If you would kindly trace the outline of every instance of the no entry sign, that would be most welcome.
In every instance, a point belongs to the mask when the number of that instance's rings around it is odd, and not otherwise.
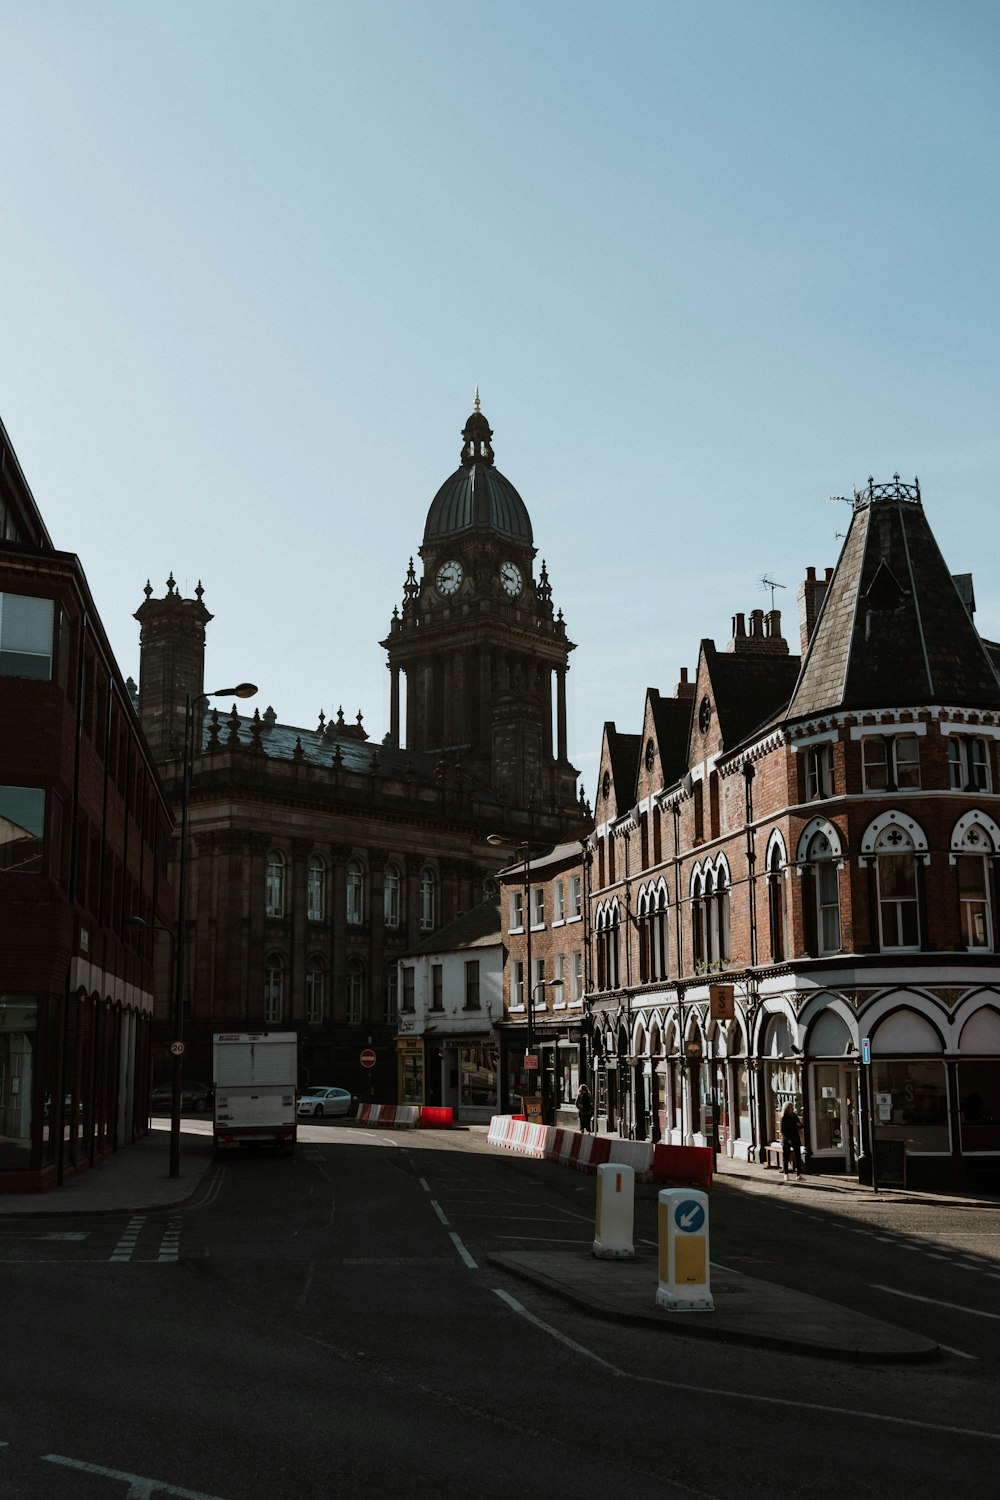
[[[360,1057],[361,1065],[367,1069],[372,1068],[376,1062],[376,1053],[370,1049],[366,1049],[361,1052]]]

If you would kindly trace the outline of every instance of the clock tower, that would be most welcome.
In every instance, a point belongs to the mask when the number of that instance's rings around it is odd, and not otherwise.
[[[566,676],[571,643],[560,611],[555,615],[545,561],[535,577],[533,534],[527,508],[513,485],[495,467],[491,430],[476,394],[474,410],[464,427],[460,466],[442,485],[429,507],[419,554],[420,574],[410,560],[401,608],[394,610],[389,637],[384,642],[392,678],[390,735],[393,743],[418,751],[436,752],[455,762],[512,806],[557,812],[576,809],[577,772],[566,756]],[[401,677],[406,677],[405,737],[401,737]]]

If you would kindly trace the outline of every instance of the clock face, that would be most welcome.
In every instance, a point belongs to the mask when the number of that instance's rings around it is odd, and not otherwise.
[[[500,580],[505,593],[511,597],[515,597],[520,593],[522,586],[522,573],[516,564],[509,560],[501,564],[499,572]]]
[[[442,564],[437,573],[436,584],[438,591],[443,595],[448,596],[454,594],[460,586],[464,576],[461,564],[453,559]]]

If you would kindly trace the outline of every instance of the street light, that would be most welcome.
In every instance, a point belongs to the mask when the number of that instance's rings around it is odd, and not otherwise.
[[[185,717],[183,751],[181,814],[181,836],[177,896],[177,917],[174,956],[173,1025],[174,1036],[172,1044],[173,1062],[169,1177],[180,1177],[180,1119],[183,1061],[183,1006],[186,929],[186,911],[189,813],[195,746],[195,731],[197,711],[212,698],[229,697],[243,699],[254,696],[258,690],[255,684],[244,682],[234,687],[185,697]]]
[[[523,893],[523,911],[522,918],[525,934],[525,964],[526,968],[524,989],[526,998],[526,1055],[532,1051],[533,1045],[532,1010],[530,877],[531,848],[526,841],[514,842],[499,834],[489,834],[486,841],[490,846],[510,849],[524,862]]]

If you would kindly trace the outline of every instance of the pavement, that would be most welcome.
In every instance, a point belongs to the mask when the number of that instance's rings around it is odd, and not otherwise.
[[[640,1242],[634,1260],[598,1260],[589,1250],[492,1253],[490,1262],[595,1316],[691,1336],[843,1360],[888,1363],[924,1361],[940,1357],[941,1349],[934,1342],[830,1302],[713,1264],[710,1272],[714,1312],[668,1312],[657,1306],[658,1266],[656,1246]],[[182,1121],[179,1177],[169,1176],[169,1122],[156,1119],[148,1135],[73,1178],[61,1188],[40,1194],[0,1194],[0,1218],[153,1211],[177,1207],[195,1197],[214,1164],[211,1128],[203,1122]],[[849,1177],[807,1176],[802,1182],[784,1183],[777,1171],[720,1156],[716,1181],[739,1190],[776,1197],[803,1195],[828,1201],[841,1197],[966,1208],[997,1208],[997,1198],[882,1189],[878,1195]],[[636,1194],[656,1196],[657,1185],[636,1184]]]

